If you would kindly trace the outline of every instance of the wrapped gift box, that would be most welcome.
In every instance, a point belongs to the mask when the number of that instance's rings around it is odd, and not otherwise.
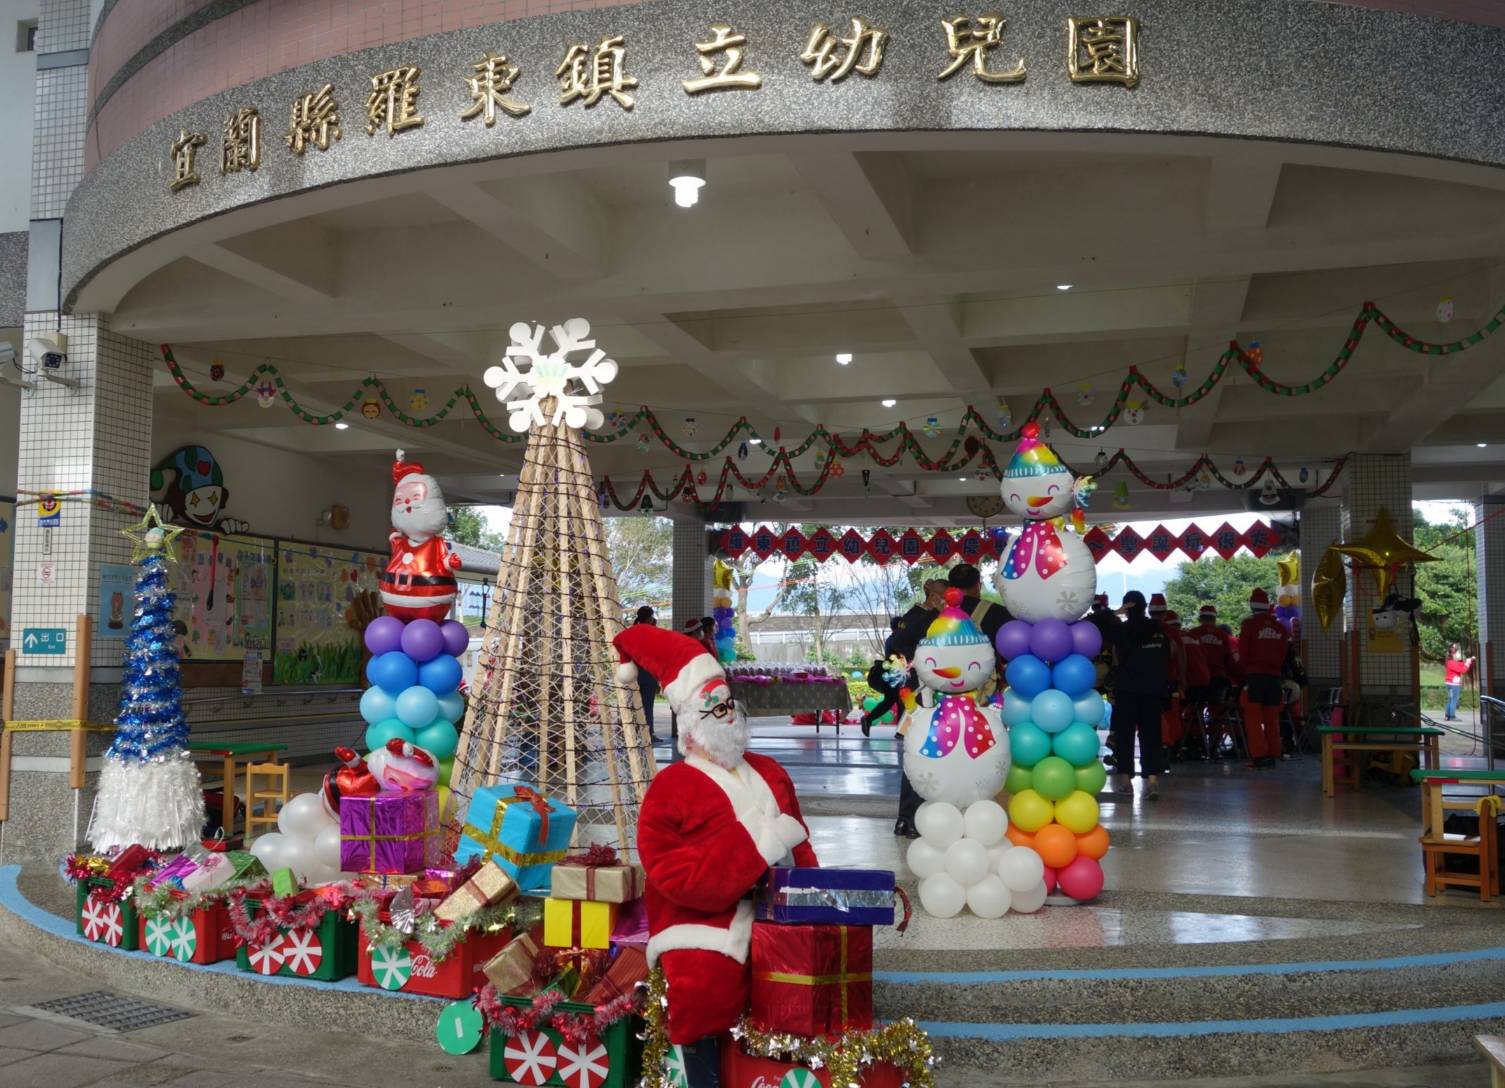
[[[601,901],[620,904],[641,898],[644,886],[644,872],[641,866],[633,864],[611,864],[597,865],[587,864],[585,858],[568,857],[553,866],[549,896],[556,899]]]
[[[238,877],[250,875],[264,871],[255,856],[245,851],[227,851],[219,853],[212,853],[196,867],[194,871],[183,878],[183,889],[188,892],[202,892],[221,886]]]
[[[510,1037],[494,1026],[490,1032],[489,1071],[494,1080],[536,1087],[545,1085],[566,1088],[627,1088],[638,1083],[641,1076],[641,1020],[633,1015],[618,1020],[601,1033],[596,1043],[572,1046],[553,1027],[545,1027],[520,1038]],[[557,1011],[589,1016],[595,1011],[592,1005],[565,1000],[554,1007]],[[502,997],[504,1003],[524,1009],[531,1004],[531,997]]]
[[[610,947],[611,934],[615,924],[617,905],[613,903],[549,898],[544,901],[544,944],[551,947],[566,948],[606,949]]]
[[[531,982],[535,963],[542,947],[542,929],[541,925],[526,933],[517,935],[483,965],[483,972],[499,993],[505,995]]]
[[[455,922],[486,906],[505,903],[519,894],[519,888],[509,873],[492,861],[486,861],[470,879],[444,897],[433,913],[442,921]]]
[[[417,873],[440,862],[441,838],[437,790],[426,790],[406,793],[385,793],[372,796],[341,797],[340,802],[340,867],[345,872],[404,874]]]
[[[755,916],[758,920],[793,924],[890,925],[894,923],[895,875],[892,871],[831,868],[773,867],[758,896]]]
[[[796,1084],[809,1084],[812,1079],[823,1088],[831,1088],[829,1069],[809,1070],[807,1066],[747,1054],[738,1043],[728,1038],[722,1038],[720,1048],[720,1088],[760,1088]],[[860,1088],[901,1088],[908,1078],[896,1067],[887,1063],[872,1063],[859,1072]],[[806,1076],[787,1077],[794,1070],[805,1071]]]
[[[504,928],[494,933],[473,931],[459,942],[442,960],[435,961],[416,939],[398,944],[371,946],[362,932],[358,945],[357,980],[367,986],[401,992],[453,999],[468,997],[485,982],[484,967],[511,939],[510,931]],[[389,922],[388,912],[382,911],[379,916],[383,922]]]
[[[626,946],[618,949],[605,972],[587,991],[584,997],[585,1002],[595,1005],[603,1004],[632,993],[638,984],[648,979],[649,971],[645,950],[634,946]]]
[[[468,806],[455,856],[456,864],[463,864],[473,857],[494,861],[513,877],[523,894],[548,894],[552,865],[564,857],[574,830],[577,814],[567,806],[526,787],[488,786],[477,789]]]
[[[751,1019],[766,1030],[811,1036],[834,1035],[851,1030],[866,1030],[872,1028],[872,933],[871,928],[829,925],[789,925],[755,921],[751,940]]]
[[[78,911],[77,932],[88,940],[131,951],[138,949],[139,929],[137,912],[128,893],[123,899],[115,897],[115,883],[107,878],[91,878],[78,882],[76,889],[76,904]]]
[[[244,945],[236,950],[236,963],[241,970],[253,973],[311,978],[329,981],[346,978],[356,970],[357,925],[339,910],[330,910],[323,915],[318,926],[311,929],[286,929],[279,927],[271,940],[264,945]],[[260,900],[246,898],[247,915],[254,918],[261,907]]]
[[[223,901],[217,901],[177,917],[165,912],[139,918],[138,947],[154,955],[200,964],[209,964],[232,959],[236,957],[236,940],[228,909]]]

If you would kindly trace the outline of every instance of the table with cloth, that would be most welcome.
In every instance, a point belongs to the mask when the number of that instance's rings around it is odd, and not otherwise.
[[[821,680],[805,681],[791,681],[777,678],[771,683],[731,678],[730,684],[735,701],[749,718],[801,713],[815,713],[818,731],[821,713],[828,710],[837,711],[837,726],[853,707],[845,679],[836,678],[835,682]]]

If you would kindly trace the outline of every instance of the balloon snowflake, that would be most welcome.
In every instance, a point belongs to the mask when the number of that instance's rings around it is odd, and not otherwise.
[[[512,342],[500,365],[488,368],[483,377],[486,385],[494,389],[497,400],[508,408],[510,428],[523,433],[532,426],[546,424],[599,428],[604,424],[604,415],[597,406],[601,401],[601,390],[616,377],[619,365],[595,345],[587,319],[573,318],[548,330],[554,349],[546,353],[541,346],[546,331],[544,326],[516,323],[509,329]],[[585,359],[573,363],[569,357],[580,352],[587,352]],[[545,419],[545,401],[551,411]]]

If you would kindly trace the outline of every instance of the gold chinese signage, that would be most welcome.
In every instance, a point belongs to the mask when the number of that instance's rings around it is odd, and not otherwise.
[[[729,22],[716,21],[685,35],[682,93],[692,97],[717,92],[762,92],[765,79],[755,59],[763,45],[763,67],[783,59],[803,65],[814,84],[837,85],[856,75],[874,81],[882,79],[886,54],[897,49],[934,53],[936,81],[970,77],[987,86],[1022,84],[1029,74],[1025,57],[1011,50],[1007,19],[997,12],[941,18],[936,27],[899,31],[875,25],[859,14],[838,25],[815,22],[799,44],[755,42]],[[560,58],[516,57],[495,50],[457,64],[452,72],[435,73],[408,63],[370,74],[368,87],[346,91],[368,137],[394,139],[423,125],[433,105],[419,106],[424,82],[436,80],[463,90],[457,118],[493,127],[500,118],[525,125],[535,107],[516,86],[529,68],[557,81],[556,108],[592,109],[605,103],[631,112],[641,85],[624,34],[606,34],[593,41],[568,43]],[[221,176],[258,170],[262,162],[262,109],[289,117],[286,130],[271,137],[292,155],[303,156],[310,147],[326,153],[342,138],[340,90],[328,82],[281,105],[242,105],[224,118],[219,160]],[[1069,17],[1062,32],[1066,63],[1062,78],[1076,84],[1107,83],[1133,89],[1139,82],[1140,24],[1128,16]],[[170,189],[176,192],[202,183],[196,152],[209,142],[209,134],[182,129],[170,145]]]

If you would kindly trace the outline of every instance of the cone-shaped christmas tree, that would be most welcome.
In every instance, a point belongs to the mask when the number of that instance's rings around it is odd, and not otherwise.
[[[595,347],[587,321],[576,318],[550,330],[554,351],[543,350],[544,327],[515,324],[506,360],[485,375],[509,410],[512,429],[529,433],[515,504],[451,779],[453,820],[460,819],[477,787],[498,783],[531,787],[577,810],[576,844],[606,843],[625,852],[633,847],[637,808],[655,767],[637,687],[618,683],[612,639],[621,628],[619,602],[594,483],[579,428],[600,425],[599,392],[616,374],[616,364]]]
[[[181,848],[201,838],[205,817],[199,773],[187,750],[188,726],[182,712],[179,667],[172,616],[174,597],[167,584],[167,555],[173,538],[183,530],[163,525],[153,504],[141,522],[125,532],[136,545],[134,557],[138,567],[133,618],[126,643],[120,707],[112,744],[104,758],[88,838],[96,851],[137,843],[153,849]]]

